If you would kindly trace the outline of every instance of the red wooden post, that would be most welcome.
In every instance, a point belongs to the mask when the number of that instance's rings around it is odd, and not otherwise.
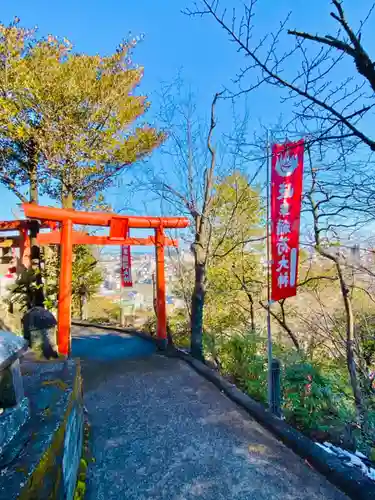
[[[67,356],[70,351],[70,337],[71,315],[71,292],[72,270],[72,228],[73,224],[71,218],[63,221],[62,225],[61,246],[61,260],[60,277],[59,290],[58,313],[58,325],[57,338],[58,350],[60,354]]]
[[[22,227],[19,231],[19,239],[20,243],[19,244],[20,251],[19,266],[19,270],[23,267],[27,269],[30,267],[30,241],[27,229]]]
[[[19,229],[19,249],[20,253],[19,258],[19,265],[18,267],[20,268],[23,262],[24,253],[25,249],[25,241],[26,231],[23,229]]]
[[[166,303],[166,294],[165,275],[164,262],[165,258],[164,243],[164,232],[162,227],[155,228],[155,242],[156,264],[156,302],[157,324],[157,338],[159,342],[160,348],[165,349],[167,345],[167,326]]]

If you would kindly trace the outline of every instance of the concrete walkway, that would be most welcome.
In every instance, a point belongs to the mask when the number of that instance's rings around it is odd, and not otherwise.
[[[318,499],[337,500],[347,498],[257,423],[244,411],[182,361],[152,354],[153,346],[148,342],[121,334],[84,329],[76,330],[73,345],[73,355],[78,354],[82,359],[84,379],[85,401],[92,429],[92,445],[95,461],[89,468],[87,498],[91,500],[144,500],[148,499],[173,500],[193,499],[220,500],[274,500]],[[148,356],[138,359],[131,359],[134,349],[138,355]]]

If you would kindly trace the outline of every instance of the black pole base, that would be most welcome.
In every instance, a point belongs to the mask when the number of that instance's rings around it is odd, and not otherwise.
[[[155,339],[156,345],[158,349],[158,350],[162,351],[166,351],[168,346],[168,340],[166,339],[157,339],[159,338]]]

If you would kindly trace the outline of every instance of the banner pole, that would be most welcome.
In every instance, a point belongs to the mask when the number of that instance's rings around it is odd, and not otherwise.
[[[270,213],[270,198],[271,182],[270,175],[272,158],[271,154],[270,137],[269,129],[267,129],[267,164],[266,185],[267,183],[266,192],[266,200],[267,206],[266,211],[267,225],[267,236],[266,240],[267,248],[267,342],[268,364],[268,400],[269,410],[272,411],[273,407],[273,390],[272,383],[273,385],[272,368],[272,343],[271,320],[270,308],[271,306],[271,293],[270,270],[271,266],[270,243],[271,222]]]

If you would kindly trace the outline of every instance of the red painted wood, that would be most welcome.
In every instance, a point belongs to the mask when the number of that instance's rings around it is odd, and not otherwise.
[[[155,231],[156,246],[155,244],[156,264],[156,303],[157,325],[157,335],[158,339],[163,340],[167,339],[167,325],[166,302],[166,292],[164,260],[165,260],[164,241],[164,233],[162,228],[157,228]]]
[[[61,248],[61,264],[59,290],[58,315],[58,320],[57,341],[59,353],[66,356],[70,353],[70,337],[71,315],[71,305],[72,259],[72,220],[67,220],[62,223]]]
[[[156,228],[162,226],[166,229],[177,228],[186,228],[189,224],[188,218],[182,217],[161,217],[121,216],[114,214],[102,212],[89,212],[77,211],[69,209],[63,209],[51,207],[46,207],[27,203],[21,204],[27,218],[60,222],[69,219],[75,224],[105,226],[110,226],[112,218],[121,219],[127,222],[129,228]]]
[[[155,245],[155,237],[152,236],[144,238],[125,238],[113,239],[107,236],[92,236],[83,232],[73,231],[72,236],[72,244],[91,244],[101,246],[107,245],[118,246],[126,245],[137,246],[151,246]],[[55,244],[60,244],[61,240],[61,234],[59,230],[46,233],[39,233],[37,237],[38,243],[42,245]],[[164,238],[164,245],[169,246],[178,247],[178,241],[175,239]]]

